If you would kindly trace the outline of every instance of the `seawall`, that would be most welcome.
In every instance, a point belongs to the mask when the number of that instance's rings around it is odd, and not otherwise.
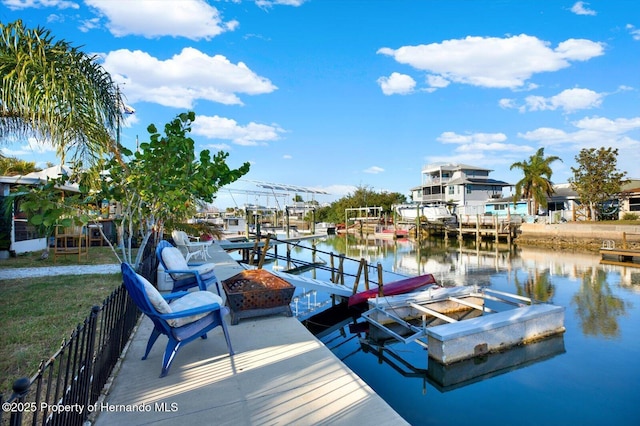
[[[640,248],[640,225],[635,225],[572,223],[546,224],[531,223],[522,223],[520,233],[516,239],[516,244],[542,246],[558,248],[573,248],[593,250],[598,250],[602,245],[603,240],[614,240],[616,247],[622,247],[624,238],[627,243],[628,248]]]

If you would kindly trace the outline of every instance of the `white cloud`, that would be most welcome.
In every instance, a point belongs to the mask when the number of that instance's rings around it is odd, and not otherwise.
[[[289,160],[293,158],[291,155],[285,154],[282,158],[286,160]]]
[[[256,5],[260,7],[272,7],[277,5],[292,6],[297,7],[302,5],[306,0],[255,0]]]
[[[381,173],[385,171],[383,168],[377,166],[373,166],[364,170],[364,173],[373,174],[377,174]]]
[[[443,132],[437,139],[438,142],[445,144],[454,144],[458,146],[449,154],[445,156],[427,156],[427,163],[457,163],[483,165],[488,167],[509,165],[518,160],[524,155],[533,152],[534,148],[530,146],[507,143],[507,136],[502,133],[480,133],[460,134],[453,132]]]
[[[192,126],[192,133],[212,139],[218,139],[229,140],[238,145],[251,145],[266,144],[266,142],[278,140],[281,134],[285,132],[282,128],[272,125],[257,124],[252,122],[244,126],[239,125],[235,120],[216,116],[201,116],[197,116]]]
[[[428,45],[404,46],[397,49],[381,48],[378,53],[393,57],[397,62],[409,65],[418,70],[425,71],[452,82],[484,87],[513,89],[526,87],[525,83],[535,74],[556,71],[570,66],[571,61],[584,61],[604,54],[604,44],[584,39],[570,39],[560,43],[556,49],[551,48],[549,43],[532,36],[523,34],[506,38],[486,37],[476,37],[470,36],[463,39],[446,40],[440,43],[433,43]]]
[[[227,144],[221,143],[219,144],[209,144],[205,145],[205,148],[212,150],[219,151],[229,151],[231,148],[231,146]]]
[[[598,93],[588,89],[574,88],[565,90],[556,95],[549,97],[534,95],[527,96],[524,101],[524,105],[518,105],[515,99],[504,98],[499,101],[500,107],[507,109],[512,108],[516,108],[523,112],[527,111],[562,110],[568,113],[574,112],[579,110],[596,108],[600,107],[606,94],[602,93]],[[623,86],[618,89],[619,91],[628,90]]]
[[[625,27],[629,32],[632,36],[633,40],[640,41],[640,29],[635,28],[633,25],[629,24],[628,23]]]
[[[606,147],[612,147],[619,149],[618,162],[618,169],[629,172],[632,177],[637,177],[638,165],[640,161],[640,142],[637,138],[640,130],[640,117],[628,119],[623,118],[615,119],[610,119],[602,117],[587,117],[571,123],[574,127],[571,131],[555,128],[544,127],[520,134],[523,139],[536,142],[540,145],[546,147],[552,147],[559,152],[569,152],[574,156],[582,149]]]
[[[595,16],[596,12],[593,10],[586,8],[590,4],[582,1],[578,1],[572,6],[571,11],[576,14],[579,15],[588,15]]]
[[[81,21],[81,26],[80,24],[79,30],[84,33],[86,33],[90,31],[95,29],[100,28],[100,18],[91,18],[93,19],[89,19]]]
[[[402,95],[412,93],[416,85],[415,79],[407,75],[394,72],[388,77],[380,77],[377,81],[385,95],[402,94]]]
[[[575,88],[565,90],[558,94],[549,98],[545,98],[540,96],[530,96],[525,99],[526,104],[529,111],[562,109],[569,113],[578,110],[595,108],[600,106],[604,95],[588,89],[583,89]]]
[[[443,88],[447,87],[450,83],[450,81],[443,77],[439,75],[428,75],[427,78],[427,83],[430,87],[435,88]]]
[[[573,122],[577,128],[589,130],[596,130],[616,134],[626,133],[633,130],[640,129],[640,117],[629,119],[620,118],[613,120],[602,117],[594,117],[590,118],[589,117]]]
[[[156,58],[141,50],[133,51],[124,49],[113,51],[105,55],[103,66],[119,84],[125,83],[126,96],[129,102],[146,101],[178,108],[192,108],[195,101],[199,99],[226,104],[243,104],[238,95],[242,93],[252,95],[269,93],[277,89],[268,79],[257,75],[241,62],[234,64],[222,55],[209,56],[193,48],[185,48],[178,54],[166,60]]]
[[[233,31],[238,25],[237,21],[223,22],[218,10],[203,0],[182,0],[177,2],[161,0],[129,0],[124,8],[122,2],[110,0],[85,0],[86,4],[96,9],[99,14],[108,20],[106,26],[114,36],[119,37],[130,35],[137,35],[149,38],[154,38],[163,36],[184,37],[194,40],[204,39],[208,40],[226,31]]]
[[[32,137],[29,137],[26,142],[23,140],[14,142],[21,145],[13,149],[6,147],[0,148],[3,155],[11,157],[19,157],[23,156],[55,153],[56,150],[48,139],[44,140],[40,140]]]
[[[499,100],[499,105],[501,108],[508,109],[514,108],[516,107],[516,103],[514,99],[504,98]]]
[[[489,143],[502,142],[506,141],[507,137],[504,133],[478,133],[463,135],[458,134],[454,132],[444,132],[436,139],[440,142],[447,144],[459,144],[480,143],[484,144]]]
[[[332,185],[322,188],[317,188],[325,191],[333,195],[338,197],[347,196],[352,194],[358,189],[356,186],[348,185],[342,185],[336,184],[338,185]]]
[[[79,6],[76,2],[63,0],[4,0],[3,3],[6,7],[12,10],[17,10],[31,8],[47,8],[52,7],[60,9],[79,9]]]

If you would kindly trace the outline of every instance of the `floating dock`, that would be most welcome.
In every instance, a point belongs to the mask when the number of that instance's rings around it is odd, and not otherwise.
[[[484,288],[480,289],[471,286],[431,289],[406,295],[385,297],[370,301],[370,310],[362,314],[363,318],[377,329],[377,336],[381,338],[387,336],[406,343],[415,342],[427,348],[431,359],[446,365],[495,352],[518,345],[538,340],[564,332],[564,307],[541,303],[533,304],[531,300],[525,297]],[[511,305],[509,309],[499,312],[485,304],[487,300],[497,305]],[[371,335],[376,337],[376,330],[372,330]]]

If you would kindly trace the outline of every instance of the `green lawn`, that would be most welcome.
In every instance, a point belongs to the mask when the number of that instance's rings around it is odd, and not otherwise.
[[[55,266],[78,265],[115,264],[120,262],[111,248],[107,247],[89,247],[88,257],[83,256],[79,261],[77,255],[72,255],[58,256],[54,261],[53,251],[51,251],[48,258],[44,260],[40,260],[41,252],[32,252],[18,255],[4,260],[0,260],[0,268],[15,268],[36,267]],[[136,251],[134,250],[134,256]]]
[[[62,341],[70,336],[75,327],[89,315],[92,306],[98,305],[122,283],[121,273],[110,275],[83,275],[57,276],[0,280],[0,371],[0,393],[4,393],[5,398],[9,397],[13,381],[22,376],[31,376],[36,372],[40,361],[54,354],[59,348]],[[69,255],[54,262],[53,257],[39,261],[40,253],[32,253],[0,261],[0,268],[34,267],[78,264],[78,256]],[[79,264],[108,264],[118,263],[117,259],[108,247],[92,247],[89,252],[89,258],[80,262]]]

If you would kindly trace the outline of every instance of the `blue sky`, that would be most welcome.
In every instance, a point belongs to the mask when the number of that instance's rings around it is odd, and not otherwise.
[[[230,152],[228,162],[233,168],[248,160],[252,164],[250,174],[232,187],[264,192],[251,181],[265,181],[313,188],[331,193],[314,199],[331,202],[363,186],[376,190],[409,194],[409,189],[420,184],[423,165],[439,162],[464,163],[493,169],[492,177],[514,183],[522,177],[517,170],[509,171],[510,164],[527,159],[540,147],[564,160],[553,164],[555,183],[567,182],[580,148],[611,146],[619,149],[618,166],[632,178],[640,178],[640,3],[636,0],[594,0],[589,2],[553,0],[413,0],[238,0],[216,1],[192,0],[0,0],[0,21],[7,23],[21,18],[28,27],[44,26],[58,37],[99,56],[135,111],[122,130],[122,142],[129,147],[148,139],[147,126],[153,122],[160,128],[182,111],[193,110],[197,116],[192,133],[198,148]],[[3,153],[39,163],[56,160],[52,152],[24,141],[2,146]],[[270,203],[260,195],[219,193],[217,208],[249,203]]]

